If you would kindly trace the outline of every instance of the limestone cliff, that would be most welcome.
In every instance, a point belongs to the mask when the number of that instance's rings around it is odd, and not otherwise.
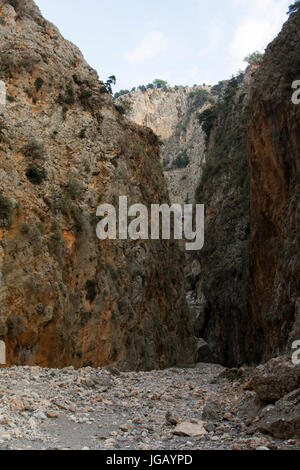
[[[300,123],[300,107],[292,103],[292,83],[299,78],[299,50],[300,12],[293,14],[279,35],[268,47],[262,63],[257,70],[250,68],[247,73],[230,81],[221,95],[217,106],[201,118],[210,137],[206,162],[196,200],[206,204],[206,241],[204,249],[198,256],[193,279],[197,294],[199,312],[198,333],[206,339],[219,360],[226,365],[238,365],[244,362],[261,362],[280,354],[291,352],[291,341],[300,339],[300,258],[299,219],[300,149],[299,145]]]
[[[257,338],[256,347],[262,360],[286,351],[292,340],[300,340],[300,238],[299,234],[300,220],[300,106],[292,103],[292,83],[300,78],[299,58],[300,48],[300,11],[292,15],[277,38],[267,49],[264,60],[254,79],[249,112],[247,145],[251,187],[251,278],[249,302],[251,321],[255,328],[254,334]]]
[[[198,319],[196,327],[199,336],[205,338],[218,361],[228,366],[232,366],[251,360],[247,353],[251,327],[248,312],[249,252],[250,215],[249,210],[249,173],[247,165],[246,142],[246,115],[249,92],[248,84],[252,71],[248,70],[247,76],[243,74],[225,84],[216,106],[203,115],[201,119],[209,141],[206,159],[196,197],[196,202],[205,204],[206,219],[205,224],[205,246],[194,261],[194,270],[191,274],[192,285],[196,291],[196,309],[198,305]]]
[[[184,298],[184,284],[181,267],[181,255],[175,243],[164,241],[99,241],[96,237],[96,209],[100,202],[117,205],[119,195],[128,195],[130,203],[168,202],[168,194],[160,163],[158,140],[151,130],[130,123],[121,116],[110,96],[105,93],[95,71],[88,66],[77,47],[63,39],[56,27],[45,20],[32,0],[0,1],[0,77],[6,90],[6,105],[1,105],[0,117],[0,339],[6,342],[9,364],[32,364],[55,367],[117,364],[126,369],[153,368],[194,361],[194,342],[190,319]]]
[[[126,113],[128,118],[138,124],[150,127],[159,137],[161,141],[161,155],[165,176],[168,182],[171,200],[176,203],[193,202],[196,188],[200,177],[205,148],[205,136],[198,120],[199,113],[210,106],[214,102],[214,98],[211,94],[211,87],[203,86],[185,87],[181,86],[176,88],[167,87],[158,89],[136,90],[116,100],[120,104],[125,104]]]

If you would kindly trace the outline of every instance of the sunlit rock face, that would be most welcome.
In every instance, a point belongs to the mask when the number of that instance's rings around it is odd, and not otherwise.
[[[121,104],[125,102],[126,114],[128,118],[138,124],[151,128],[161,140],[161,157],[165,175],[168,185],[172,202],[178,203],[193,202],[196,188],[201,174],[201,166],[203,162],[205,147],[205,137],[197,116],[214,102],[214,98],[211,94],[211,86],[205,86],[185,87],[181,86],[173,88],[169,87],[157,89],[138,90],[123,96],[116,101]]]
[[[125,369],[149,369],[194,362],[195,343],[189,314],[185,301],[181,256],[176,243],[166,241],[98,240],[96,236],[96,209],[100,203],[117,204],[120,195],[127,195],[130,203],[169,203],[169,198],[160,162],[158,139],[151,130],[137,126],[122,117],[110,96],[101,91],[102,85],[95,71],[89,67],[77,47],[63,39],[56,27],[44,19],[33,1],[0,2],[0,40],[1,44],[0,77],[6,88],[6,104],[0,111],[0,340],[6,342],[6,363],[56,367],[116,364]]]

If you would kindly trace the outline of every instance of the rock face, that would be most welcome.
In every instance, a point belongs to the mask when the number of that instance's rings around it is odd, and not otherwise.
[[[252,432],[261,432],[281,439],[300,438],[300,366],[296,366],[292,364],[289,357],[279,357],[266,363],[249,372],[250,378],[243,387],[246,391],[237,401],[232,408],[233,413],[246,421]]]
[[[299,227],[300,193],[299,189],[300,159],[299,135],[300,129],[300,106],[292,103],[292,82],[299,78],[299,39],[300,11],[292,15],[280,34],[267,49],[264,60],[257,70],[250,68],[245,75],[231,80],[226,86],[217,105],[204,120],[204,125],[210,135],[207,157],[196,200],[206,204],[206,244],[198,258],[200,265],[199,273],[194,280],[199,304],[204,305],[199,335],[205,339],[221,363],[231,366],[247,363],[258,363],[288,352],[293,341],[300,339],[300,250]]]
[[[162,142],[161,151],[162,160],[172,202],[178,203],[193,202],[196,188],[200,177],[205,148],[205,136],[198,119],[199,112],[209,107],[214,102],[214,98],[211,94],[211,86],[194,86],[193,88],[180,86],[174,88],[148,89],[144,91],[137,90],[117,99],[118,103],[126,105],[128,118],[138,124],[149,127],[158,135]]]
[[[251,321],[255,328],[254,333],[258,340],[256,346],[261,359],[265,360],[282,353],[286,352],[292,341],[300,339],[300,239],[299,232],[300,210],[300,147],[299,143],[300,123],[300,106],[292,103],[292,83],[299,78],[300,26],[300,10],[289,19],[278,37],[267,49],[265,58],[254,79],[253,90],[250,103],[247,144],[251,186],[251,278],[249,302]]]
[[[253,70],[249,70],[245,76],[241,75],[222,85],[217,105],[203,118],[203,128],[207,130],[208,149],[200,183],[196,195],[196,202],[205,204],[206,219],[205,224],[205,244],[203,250],[198,253],[195,261],[199,266],[192,274],[192,285],[196,291],[200,314],[198,321],[198,336],[203,337],[220,363],[231,367],[252,359],[247,353],[251,327],[247,310],[249,271],[249,173],[247,165],[246,140],[246,106],[249,98],[248,85]]]
[[[7,101],[0,109],[0,183],[0,339],[6,343],[7,363],[62,367],[68,365],[76,366],[116,364],[127,369],[154,368],[194,361],[195,343],[189,315],[184,298],[184,283],[181,267],[181,255],[175,243],[164,241],[99,241],[96,237],[96,209],[99,203],[109,203],[118,208],[118,195],[128,195],[130,205],[137,202],[146,204],[168,202],[168,195],[160,164],[159,143],[152,131],[129,122],[120,115],[111,97],[102,91],[96,72],[89,67],[76,47],[62,38],[56,27],[44,20],[32,0],[0,2],[0,33],[1,51],[0,78],[5,84]]]

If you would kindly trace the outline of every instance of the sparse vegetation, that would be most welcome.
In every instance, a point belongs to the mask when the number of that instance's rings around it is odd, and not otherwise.
[[[30,230],[30,226],[27,222],[23,222],[20,229],[21,234],[25,236],[26,234],[27,236]]]
[[[45,151],[42,143],[38,141],[34,140],[26,144],[22,150],[24,155],[29,159],[32,160],[43,160],[45,155]]]
[[[300,1],[296,1],[295,3],[289,6],[289,9],[287,13],[289,15],[296,13],[299,9],[300,7]]]
[[[220,81],[219,83],[211,88],[211,93],[214,97],[215,96],[219,97],[224,89],[225,85],[226,87],[226,82],[224,81]]]
[[[4,227],[6,228],[10,226],[12,219],[13,209],[13,205],[11,201],[3,196],[2,191],[0,191],[0,227]]]
[[[83,190],[83,186],[81,181],[76,178],[71,178],[68,182],[67,190],[68,194],[72,200],[75,200],[80,198],[82,194]]]
[[[6,323],[8,331],[8,336],[18,338],[20,335],[24,330],[24,322],[23,318],[19,315],[14,313],[8,316]]]
[[[120,90],[119,92],[115,93],[114,98],[116,99],[126,95],[137,90],[144,92],[145,92],[149,89],[165,89],[169,86],[168,82],[160,79],[156,79],[151,83],[147,85],[141,85],[136,88],[137,87],[135,87],[130,90],[124,89],[126,90]]]
[[[163,168],[164,170],[168,170],[169,169],[170,159],[169,157],[164,157],[163,162]]]
[[[51,228],[51,232],[48,241],[48,246],[50,253],[54,254],[60,261],[62,260],[65,252],[65,243],[64,239],[62,235],[62,230],[60,224],[55,220],[53,220]]]
[[[128,100],[124,99],[122,99],[122,101],[118,104],[115,105],[117,110],[121,115],[125,115],[130,113],[131,108],[131,104]]]
[[[87,106],[88,104],[88,100],[91,98],[92,94],[91,90],[87,89],[88,88],[81,87],[80,90],[79,95],[79,99],[82,105]]]
[[[215,101],[214,99],[208,91],[202,88],[199,88],[189,93],[189,98],[192,100],[191,105],[191,109],[194,110],[198,108],[202,108],[206,103],[214,103]]]
[[[13,55],[13,54],[7,52],[2,54],[1,55],[1,69],[5,72],[9,74],[13,73],[15,71],[16,67],[16,61],[14,56]]]
[[[202,128],[206,135],[206,141],[208,142],[214,123],[217,117],[217,112],[216,107],[212,107],[212,108],[207,109],[201,113],[198,114],[198,119],[200,124],[202,124]]]
[[[36,91],[39,91],[42,87],[44,83],[44,80],[40,77],[39,77],[35,80],[34,84],[34,88],[35,86]]]
[[[75,97],[74,88],[72,82],[69,82],[66,86],[64,94],[60,93],[58,97],[57,102],[62,105],[66,105],[70,106],[74,104],[75,102]]]
[[[110,76],[100,89],[100,92],[103,93],[107,93],[111,95],[113,94],[112,90],[112,86],[115,85],[116,85],[116,78],[113,74],[112,76]]]
[[[169,86],[167,81],[159,79],[155,79],[151,85],[150,83],[150,88],[153,83],[154,88],[157,89],[165,88]],[[148,86],[149,88],[149,85]]]
[[[97,295],[97,286],[96,282],[92,280],[88,280],[86,283],[85,287],[86,291],[86,301],[87,299],[90,303],[94,301]]]
[[[39,166],[31,165],[29,165],[26,171],[26,175],[28,179],[32,184],[37,185],[41,185],[43,182],[47,177],[47,173],[45,169]]]
[[[17,9],[19,2],[19,0],[6,0],[6,3],[11,4],[9,5],[13,6],[14,9]]]
[[[120,90],[120,91],[115,93],[114,96],[115,100],[116,99],[122,96],[126,95],[130,93],[130,90],[126,90],[128,89],[124,90]]]
[[[245,56],[244,62],[248,63],[250,65],[259,65],[262,61],[264,57],[264,54],[258,51],[256,51],[250,54],[246,57]]]
[[[84,128],[80,131],[79,136],[79,138],[84,139],[86,136],[86,128]]]
[[[173,162],[172,167],[175,169],[182,169],[187,167],[189,163],[189,158],[186,152],[183,152],[179,154]]]
[[[16,101],[14,97],[12,95],[8,94],[6,96],[7,101],[12,103]]]

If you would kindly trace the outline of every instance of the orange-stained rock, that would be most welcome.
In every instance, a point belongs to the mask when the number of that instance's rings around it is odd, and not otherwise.
[[[194,361],[195,345],[190,317],[185,301],[181,254],[176,243],[156,241],[99,241],[96,236],[96,209],[101,202],[117,205],[119,195],[128,195],[130,204],[168,202],[168,193],[160,164],[159,143],[152,131],[129,122],[119,114],[110,95],[101,93],[101,85],[96,72],[89,67],[77,47],[63,39],[56,27],[45,20],[32,0],[17,2],[16,10],[6,2],[0,1],[1,28],[0,33],[1,54],[0,79],[5,81],[9,98],[0,115],[0,187],[4,189],[3,196],[13,209],[12,221],[5,218],[0,221],[0,339],[6,342],[7,364],[38,365],[52,367],[117,364],[126,369],[150,369]],[[30,180],[26,174],[29,166],[37,170],[46,170],[40,180]]]

